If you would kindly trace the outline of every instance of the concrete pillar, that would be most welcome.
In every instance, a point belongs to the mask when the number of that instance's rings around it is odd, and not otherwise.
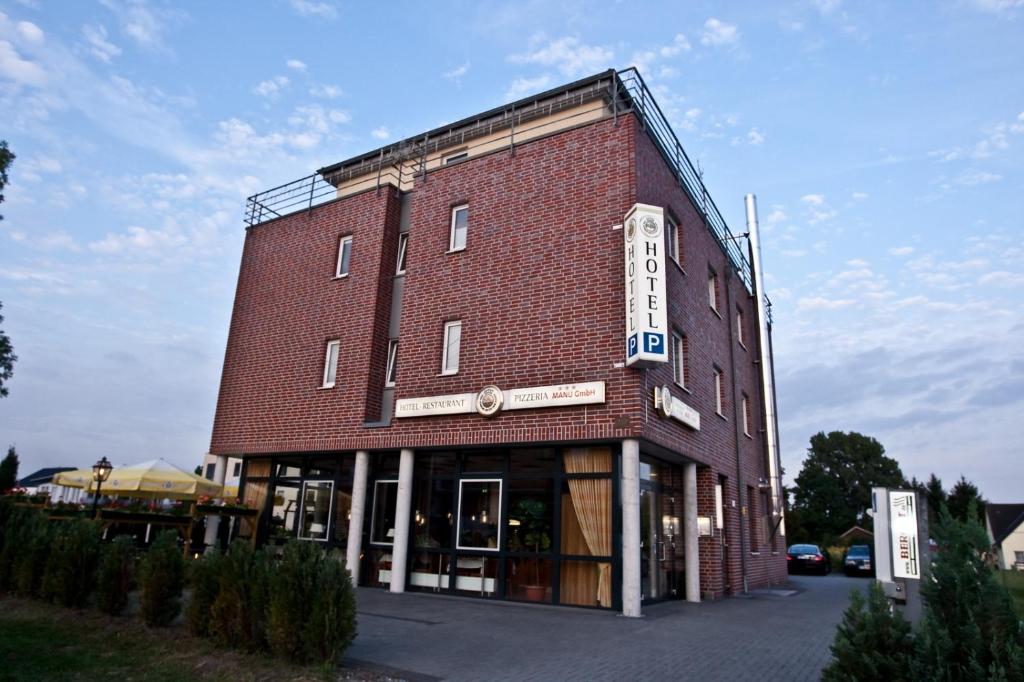
[[[216,544],[221,517],[219,516],[207,516],[204,540],[206,547],[209,548]],[[212,481],[222,487],[225,481],[228,461],[228,457],[224,455],[218,455],[215,459],[214,477]]]
[[[686,463],[684,467],[684,515],[683,524],[684,546],[685,594],[687,602],[700,602],[700,574],[698,542],[699,542],[697,493],[697,472],[695,463]]]
[[[399,477],[395,517],[394,541],[392,552],[390,591],[394,593],[404,593],[405,585],[412,491],[414,460],[414,451],[410,449],[402,449],[400,455]]]
[[[621,491],[622,517],[622,615],[628,617],[641,617],[641,574],[639,464],[639,441],[635,439],[626,439],[622,442]]]
[[[360,564],[359,559],[362,548],[362,533],[364,525],[368,463],[369,456],[367,451],[357,451],[355,461],[347,544],[346,559],[347,567],[352,577],[353,584],[358,586]]]

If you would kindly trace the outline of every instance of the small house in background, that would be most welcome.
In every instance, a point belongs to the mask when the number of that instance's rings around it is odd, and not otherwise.
[[[868,544],[873,543],[873,532],[859,526],[859,525],[855,525],[840,535],[838,539],[839,544],[846,547],[856,544]]]
[[[999,567],[1006,570],[1012,569],[1024,570],[1024,503],[1008,504],[1000,504],[988,503],[986,507],[986,527],[990,540],[995,548]]]
[[[18,480],[18,486],[26,489],[29,494],[48,494],[52,502],[57,502],[78,503],[83,494],[83,490],[54,484],[52,478],[58,473],[75,470],[75,467],[47,467],[39,470],[30,475]]]

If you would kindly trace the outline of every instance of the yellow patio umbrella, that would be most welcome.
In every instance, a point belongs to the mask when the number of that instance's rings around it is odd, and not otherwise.
[[[131,466],[114,468],[109,477],[100,490],[101,494],[150,499],[172,499],[191,500],[206,495],[216,497],[222,495],[222,486],[200,476],[184,471],[161,459],[155,459]],[[84,488],[89,492],[94,492],[96,487],[91,470],[76,470],[55,475],[53,480],[55,484]]]

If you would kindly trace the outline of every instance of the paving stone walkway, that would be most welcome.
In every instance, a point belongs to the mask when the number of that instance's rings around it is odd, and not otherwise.
[[[671,602],[645,607],[645,618],[627,619],[607,612],[420,594],[393,595],[382,590],[359,588],[359,633],[346,658],[380,667],[409,680],[746,680],[817,680],[830,657],[829,648],[852,588],[866,589],[869,580],[832,576],[791,576],[791,590],[776,589],[702,604]]]

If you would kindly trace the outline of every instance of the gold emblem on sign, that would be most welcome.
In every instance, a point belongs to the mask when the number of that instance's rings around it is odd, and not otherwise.
[[[488,385],[482,389],[477,395],[475,403],[477,412],[481,415],[487,417],[495,416],[502,408],[504,399],[501,389],[494,385]]]
[[[627,241],[631,241],[635,235],[636,231],[636,218],[632,218],[627,222],[626,233],[626,237]]]
[[[651,216],[646,216],[642,219],[641,228],[648,237],[655,237],[659,233],[660,227],[656,219]]]

